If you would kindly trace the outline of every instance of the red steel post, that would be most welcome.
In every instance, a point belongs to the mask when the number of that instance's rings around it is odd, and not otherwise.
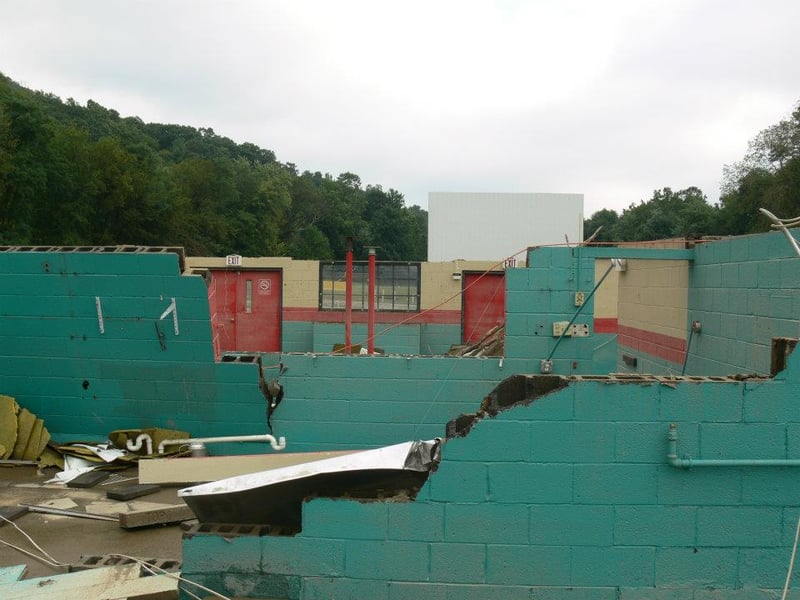
[[[376,308],[375,306],[376,276],[376,257],[375,248],[370,248],[368,259],[368,314],[367,332],[368,344],[368,354],[372,355],[374,351],[375,312]]]

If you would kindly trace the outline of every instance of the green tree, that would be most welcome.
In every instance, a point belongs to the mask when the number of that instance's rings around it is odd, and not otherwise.
[[[615,233],[620,241],[637,241],[665,239],[679,237],[698,237],[715,233],[718,209],[708,204],[705,196],[699,188],[692,187],[675,192],[668,188],[654,191],[653,196],[648,202],[641,202],[637,205],[633,204],[623,211],[617,223]]]
[[[592,214],[590,218],[584,221],[584,238],[588,238],[597,232],[593,240],[595,242],[610,242],[618,239],[616,231],[619,216],[616,211],[609,209],[602,209]]]

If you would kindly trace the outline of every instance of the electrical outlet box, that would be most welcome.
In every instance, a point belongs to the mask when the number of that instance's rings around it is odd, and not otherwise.
[[[569,321],[560,321],[556,322],[553,322],[553,336],[556,337],[567,336],[571,335],[569,330],[567,329],[569,325]]]
[[[585,301],[585,297],[584,292],[578,291],[576,292],[575,293],[574,302],[575,306],[581,306],[583,305]]]
[[[574,324],[570,327],[570,331],[566,334],[572,337],[589,337],[590,333],[588,324]]]

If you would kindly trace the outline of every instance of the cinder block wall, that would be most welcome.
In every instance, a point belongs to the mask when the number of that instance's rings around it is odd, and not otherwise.
[[[627,271],[620,273],[618,280],[619,348],[620,354],[637,358],[637,365],[633,366],[620,359],[619,371],[633,371],[643,373],[665,373],[677,375],[681,373],[686,351],[689,274],[689,263],[685,261],[654,260],[627,260]]]
[[[266,401],[259,388],[259,366],[251,362],[214,362],[206,285],[200,276],[181,276],[177,254],[61,252],[19,252],[0,252],[0,393],[16,397],[20,404],[40,416],[57,441],[96,439],[101,442],[115,429],[158,427],[184,429],[196,436],[266,433]],[[263,356],[264,378],[275,377],[279,361],[289,368],[282,378],[286,397],[272,418],[276,434],[286,436],[291,451],[380,446],[413,438],[442,436],[445,422],[475,403],[508,373],[499,359],[418,358],[314,355],[309,353]],[[210,453],[264,452],[263,446],[249,444],[209,445]],[[159,318],[175,297],[180,331],[175,333],[172,317]]]
[[[738,237],[698,245],[695,251],[696,260],[691,271],[689,298],[689,319],[699,321],[703,329],[691,339],[687,372],[697,374],[725,374],[734,372],[768,374],[770,370],[771,341],[773,337],[800,338],[800,261],[782,233],[773,233]]]
[[[183,574],[229,594],[276,598],[401,600],[425,598],[655,600],[696,599],[775,599],[783,586],[800,508],[800,485],[796,467],[696,467],[685,471],[667,463],[669,423],[678,423],[679,453],[707,459],[800,458],[800,417],[796,409],[800,357],[792,356],[790,371],[779,380],[706,382],[645,379],[624,383],[601,380],[571,380],[565,388],[480,421],[466,437],[449,440],[443,448],[443,461],[414,502],[369,502],[317,499],[305,503],[302,532],[294,537],[232,538],[198,535],[184,541]],[[797,588],[800,578],[796,569],[791,584]]]
[[[579,373],[608,373],[616,370],[616,343],[614,333],[596,333],[594,325],[595,297],[588,298],[595,285],[595,259],[581,257],[579,248],[542,247],[529,250],[527,260],[528,268],[506,270],[506,339],[505,354],[508,359],[524,361],[526,369],[515,372],[539,372],[539,362],[550,355],[557,341],[553,334],[553,321],[570,321],[578,309],[575,303],[575,293],[581,291],[588,300],[574,323],[588,325],[590,334],[588,338],[563,338],[552,356],[554,373],[564,374]],[[596,293],[601,298],[609,294],[615,297],[617,289],[606,280]]]

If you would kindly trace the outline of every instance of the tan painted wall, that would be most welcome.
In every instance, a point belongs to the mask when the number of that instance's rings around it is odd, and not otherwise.
[[[307,260],[298,260],[282,257],[242,257],[242,268],[249,269],[270,269],[279,268],[283,270],[283,305],[287,307],[300,308],[317,308],[319,304],[319,261]],[[186,262],[187,269],[226,268],[225,257],[187,257]]]
[[[282,257],[242,257],[242,269],[261,269],[279,268],[283,270],[283,306],[295,308],[317,308],[319,304],[319,261],[305,260],[298,260]],[[436,307],[437,310],[461,310],[461,279],[453,279],[453,274],[465,271],[483,271],[493,267],[500,269],[496,264],[490,261],[471,261],[457,260],[437,263],[426,262],[421,264],[420,275],[421,294],[420,305],[422,310]],[[186,270],[214,268],[226,268],[226,257],[186,257]],[[450,299],[443,305],[437,306],[449,297]]]
[[[462,278],[455,279],[453,274],[460,274],[464,271],[486,271],[497,264],[490,261],[474,261],[456,260],[444,262],[426,262],[421,264],[421,295],[420,302],[422,310],[434,308],[438,310],[461,310],[461,300]],[[447,302],[438,306],[448,298]]]
[[[619,277],[620,273],[616,270],[612,270],[598,289],[594,296],[594,318],[618,318],[618,293]],[[610,259],[601,259],[595,261],[595,284],[600,281],[610,265]]]
[[[647,260],[627,260],[627,271],[619,273],[619,290],[618,319],[620,326],[632,327],[685,340],[687,336],[687,322],[689,270],[687,261]]]

